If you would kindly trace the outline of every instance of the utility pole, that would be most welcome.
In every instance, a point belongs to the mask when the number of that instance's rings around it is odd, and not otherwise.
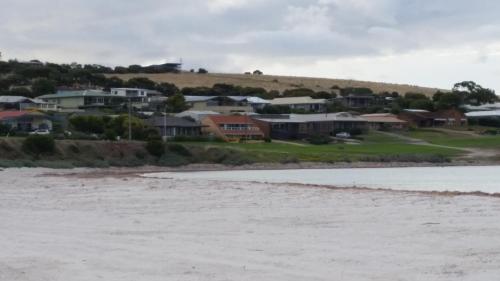
[[[128,115],[128,133],[129,141],[133,140],[132,139],[132,130],[131,113],[131,104],[132,106],[131,98],[129,98]]]
[[[165,106],[164,118],[163,122],[164,120],[164,127],[163,131],[164,135],[164,141],[166,141],[167,137],[166,131],[167,129],[167,106]]]

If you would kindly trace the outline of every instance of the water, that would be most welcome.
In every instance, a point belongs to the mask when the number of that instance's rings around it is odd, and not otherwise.
[[[404,168],[378,168],[356,169],[322,169],[300,170],[254,170],[230,171],[184,172],[174,172],[150,174],[146,176],[182,179],[198,179],[210,181],[222,181],[282,183],[291,183],[321,185],[328,185],[340,187],[355,187],[380,188],[398,190],[425,191],[448,191],[471,192],[479,191],[487,193],[500,193],[500,166],[478,166],[474,167],[426,167]]]

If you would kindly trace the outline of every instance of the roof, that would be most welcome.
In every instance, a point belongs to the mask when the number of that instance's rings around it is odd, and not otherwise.
[[[407,123],[407,121],[402,120],[397,117],[396,115],[388,113],[380,113],[378,114],[369,114],[361,115],[361,117],[365,119],[369,122],[378,123]]]
[[[201,127],[203,126],[195,122],[183,118],[168,116],[166,118],[161,116],[156,116],[158,117],[153,117],[149,119],[148,118],[148,123],[156,127],[164,127],[166,122],[168,128],[169,127]]]
[[[492,111],[500,109],[500,103],[496,102],[498,103],[492,103],[480,105],[481,106],[465,105],[465,107],[466,109],[472,111]]]
[[[339,113],[317,114],[299,114],[281,115],[275,116],[279,118],[269,118],[267,115],[266,118],[259,118],[259,116],[253,116],[253,118],[266,122],[273,123],[296,123],[319,122],[330,122],[334,121],[355,122],[367,122],[367,120],[359,116],[355,115],[345,112],[341,112]]]
[[[24,116],[45,116],[45,115],[39,112],[33,111],[0,111],[0,120],[11,119],[12,119]]]
[[[12,103],[29,102],[33,102],[32,99],[22,96],[0,96],[0,103]]]
[[[464,114],[468,117],[499,117],[500,115],[500,110],[495,110],[491,111],[479,111],[471,112]]]
[[[162,93],[156,90],[147,89],[141,88],[111,88],[110,91],[116,90],[119,91],[144,91],[148,93],[149,94],[154,94],[161,95]]]
[[[81,91],[59,91],[55,94],[44,95],[37,98],[41,99],[45,99],[62,98],[66,98],[81,97],[85,96],[98,97],[116,97],[118,96],[113,96],[106,92],[97,90],[83,90]]]
[[[417,109],[405,109],[402,111],[413,113],[429,113],[431,112],[427,110]]]
[[[250,117],[248,116],[230,115],[232,116],[222,115],[215,115],[205,117],[211,119],[214,123],[219,124],[254,124],[254,123]]]
[[[238,102],[246,101],[251,104],[269,104],[270,102],[261,98],[257,97],[247,96],[186,96],[184,97],[186,102],[200,102],[207,101],[219,98],[227,98],[232,100]]]
[[[302,104],[325,104],[327,100],[323,99],[314,99],[308,96],[304,97],[296,97],[280,98],[276,98],[272,100],[269,102],[273,105],[281,105]]]

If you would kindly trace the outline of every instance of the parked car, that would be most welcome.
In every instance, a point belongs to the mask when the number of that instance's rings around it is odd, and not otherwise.
[[[338,138],[343,138],[347,139],[351,137],[351,134],[347,132],[339,132],[341,133],[337,133],[336,136]]]
[[[50,131],[46,129],[38,129],[29,133],[31,135],[49,135],[50,133]]]

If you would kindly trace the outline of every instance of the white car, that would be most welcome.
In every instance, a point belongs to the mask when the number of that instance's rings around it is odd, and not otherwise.
[[[338,138],[343,138],[347,139],[351,137],[350,133],[346,132],[339,132],[341,133],[337,133],[336,136]]]
[[[46,129],[38,129],[29,133],[31,135],[49,135],[50,133],[50,131]]]

